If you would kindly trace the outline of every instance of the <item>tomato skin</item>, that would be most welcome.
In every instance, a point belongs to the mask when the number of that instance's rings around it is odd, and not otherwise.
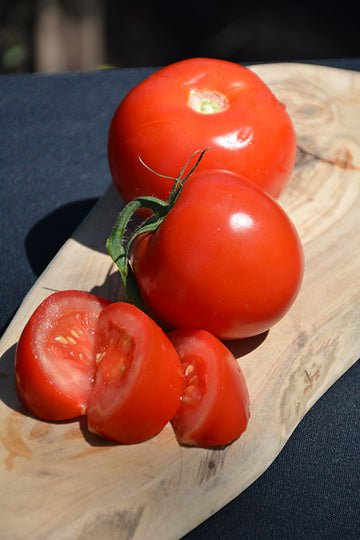
[[[94,386],[88,405],[88,429],[111,441],[128,444],[140,442],[157,434],[171,419],[178,408],[184,383],[180,360],[171,342],[158,325],[143,312],[131,304],[119,302],[106,307],[100,314],[97,335],[96,350],[101,359],[98,363]],[[113,348],[111,338],[115,344]]]
[[[155,232],[141,235],[135,240],[131,252],[131,264],[146,305],[153,314],[172,328],[203,328],[221,339],[237,339],[259,334],[267,330],[283,317],[297,296],[303,276],[304,262],[302,246],[294,226],[285,212],[276,202],[254,186],[234,173],[227,171],[203,171],[195,172],[190,183],[186,182],[176,203]]]
[[[82,291],[71,290],[53,293],[42,302],[34,312],[24,328],[17,345],[15,357],[15,376],[17,392],[22,403],[31,413],[41,419],[58,421],[71,419],[81,415],[85,414],[88,396],[92,386],[91,381],[94,369],[92,351],[92,345],[98,314],[111,302]],[[62,381],[61,375],[56,375],[58,368],[51,358],[50,348],[56,347],[60,355],[62,345],[55,342],[51,336],[51,332],[56,332],[60,317],[72,317],[73,310],[84,315],[83,326],[79,327],[82,333],[79,350],[85,357],[82,367],[78,370],[76,366],[77,358],[72,365],[71,358],[73,345],[69,344],[64,346],[64,355],[69,355],[70,369],[67,373],[76,373],[81,376],[82,384],[72,386],[71,390],[67,379]],[[71,328],[64,328],[60,330],[65,330],[70,334]]]
[[[172,424],[178,440],[181,444],[205,447],[221,446],[231,443],[245,431],[250,417],[250,399],[244,376],[235,358],[223,343],[205,330],[174,330],[168,334],[178,353],[182,364],[186,382],[180,406],[172,420]]]
[[[115,185],[126,202],[143,195],[154,195],[163,200],[167,200],[173,182],[155,175],[142,165],[138,157],[155,172],[177,178],[182,168],[194,151],[210,147],[198,169],[228,169],[241,175],[274,197],[278,197],[288,182],[294,166],[296,153],[296,136],[292,122],[284,107],[260,78],[248,68],[223,60],[204,58],[192,58],[172,64],[156,72],[132,89],[119,104],[111,122],[108,138],[108,156],[110,169]],[[227,97],[228,105],[226,111],[210,114],[202,114],[188,106],[190,92],[209,89]]]

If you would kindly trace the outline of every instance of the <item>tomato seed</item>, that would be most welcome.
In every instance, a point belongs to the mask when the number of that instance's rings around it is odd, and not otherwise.
[[[68,343],[67,339],[63,336],[57,336],[56,338],[55,336],[55,341],[57,341],[63,344],[68,344]]]
[[[184,391],[184,393],[190,395],[188,394],[193,394],[195,390],[195,385],[190,385],[186,386],[186,387]]]
[[[100,363],[104,357],[105,355],[105,351],[101,353],[97,353],[96,356],[96,363]]]
[[[191,364],[189,364],[186,369],[184,374],[186,378],[187,377],[194,371],[194,366]]]

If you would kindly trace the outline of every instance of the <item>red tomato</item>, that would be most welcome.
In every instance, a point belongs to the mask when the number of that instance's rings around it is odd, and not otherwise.
[[[227,61],[203,58],[193,58],[172,64],[156,72],[132,89],[119,105],[110,125],[108,141],[108,154],[110,170],[115,184],[126,203],[139,196],[154,195],[166,201],[173,184],[171,180],[154,175],[140,162],[139,158],[157,173],[177,178],[188,158],[195,151],[210,147],[198,169],[227,169],[242,175],[274,197],[278,197],[292,174],[296,152],[296,138],[293,125],[284,107],[260,78],[248,68]]]
[[[178,353],[181,361],[185,380],[185,386],[179,408],[172,420],[172,424],[179,442],[185,444],[205,447],[226,445],[239,437],[246,429],[250,415],[249,408],[249,395],[244,376],[235,358],[223,343],[205,330],[175,330],[168,334]]]
[[[97,366],[94,387],[88,403],[88,429],[112,441],[123,443],[133,443],[143,441],[158,433],[171,419],[178,408],[184,383],[180,360],[173,346],[167,336],[154,321],[133,305],[120,302],[109,306],[100,313],[96,342],[96,352]]]
[[[284,316],[297,296],[303,276],[303,251],[296,229],[283,209],[275,201],[260,190],[234,173],[227,171],[203,171],[194,173],[190,183],[186,181],[179,197],[156,231],[143,234],[136,238],[131,251],[131,265],[145,303],[152,313],[172,328],[203,328],[221,339],[245,338],[266,331]]]
[[[95,364],[93,352],[95,331],[100,311],[110,302],[82,291],[70,290],[55,293],[46,298],[35,311],[26,325],[18,342],[15,359],[15,372],[17,391],[21,401],[31,413],[40,418],[48,420],[64,420],[73,418],[86,413],[88,397],[91,391],[93,374]]]

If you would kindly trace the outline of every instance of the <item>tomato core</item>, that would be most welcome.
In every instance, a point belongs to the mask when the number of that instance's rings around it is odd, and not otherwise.
[[[189,96],[188,102],[188,106],[197,112],[204,114],[212,114],[222,112],[226,110],[229,106],[228,101],[225,95],[220,92],[216,91],[208,90],[191,90]]]
[[[134,357],[135,345],[135,339],[123,328],[118,328],[113,325],[105,334],[100,343],[99,351],[96,355],[96,365],[102,364],[102,381],[107,384],[118,383],[125,380],[126,374],[128,373]]]

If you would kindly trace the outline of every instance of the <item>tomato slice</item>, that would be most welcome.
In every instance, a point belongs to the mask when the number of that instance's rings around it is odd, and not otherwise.
[[[93,350],[95,332],[99,314],[111,302],[86,292],[74,290],[55,292],[44,300],[30,318],[21,335],[17,346],[15,358],[15,375],[17,391],[21,401],[32,414],[46,420],[67,420],[86,413],[88,397],[92,388],[95,363]]]
[[[88,406],[88,429],[93,432],[111,441],[130,444],[143,441],[155,435],[171,420],[179,405],[184,383],[180,360],[172,344],[166,335],[154,321],[138,308],[128,303],[119,302],[106,307],[99,316],[95,348],[97,366],[93,391],[90,396]]]
[[[175,330],[168,334],[180,357],[185,380],[185,385],[180,405],[172,420],[172,424],[178,440],[182,444],[192,446],[210,447],[227,445],[236,439],[245,431],[250,417],[249,400],[249,395],[244,376],[235,358],[223,343],[207,331],[201,330]]]

